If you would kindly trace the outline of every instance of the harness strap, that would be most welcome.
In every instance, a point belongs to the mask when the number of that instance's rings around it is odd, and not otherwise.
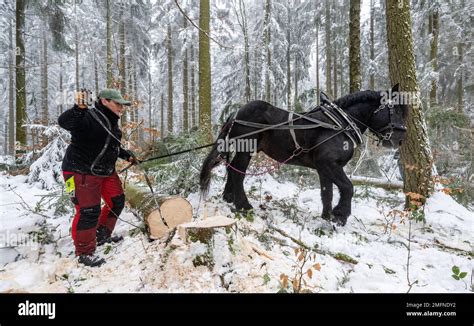
[[[301,147],[297,141],[295,133],[295,130],[291,127],[295,126],[293,124],[294,121],[293,118],[293,112],[289,112],[288,120],[290,129],[289,130],[290,133],[295,145],[297,151]]]
[[[324,105],[322,106],[324,114],[330,118],[334,123],[336,125],[341,129],[342,129],[342,123],[331,111],[331,110]]]
[[[355,148],[362,143],[362,136],[360,131],[356,124],[352,121],[342,109],[336,105],[332,104],[322,104],[323,111],[335,124],[343,128],[343,125],[347,125],[348,128],[345,128],[345,133],[347,137],[351,140]]]
[[[332,107],[337,111],[353,130],[357,139],[357,143],[362,143],[362,137],[361,133],[359,129],[352,119],[350,119],[346,112],[345,112],[338,106],[333,103],[331,103],[331,107]],[[354,138],[353,141],[355,142]],[[353,138],[351,137],[350,137],[351,139]]]
[[[235,120],[235,123],[245,126],[255,128],[265,128],[265,130],[273,129],[282,130],[289,130],[293,129],[297,130],[312,129],[320,127],[337,130],[341,129],[337,126],[321,122],[317,124],[299,125],[287,125],[288,121],[275,125],[265,124],[247,121],[241,120]],[[292,120],[295,121],[301,118],[296,118]]]

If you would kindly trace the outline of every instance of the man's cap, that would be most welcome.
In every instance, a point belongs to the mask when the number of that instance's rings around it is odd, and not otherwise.
[[[114,89],[104,89],[99,93],[98,97],[104,99],[112,100],[120,104],[130,106],[132,101],[128,101],[124,99],[118,90]]]

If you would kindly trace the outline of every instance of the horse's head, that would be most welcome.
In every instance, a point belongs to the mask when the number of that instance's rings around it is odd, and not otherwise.
[[[406,133],[406,118],[408,114],[408,107],[406,102],[399,100],[405,98],[399,95],[399,85],[397,84],[390,90],[385,92],[381,92],[381,98],[380,105],[372,114],[370,121],[371,128],[375,133],[378,138],[383,147],[399,147],[405,139]]]

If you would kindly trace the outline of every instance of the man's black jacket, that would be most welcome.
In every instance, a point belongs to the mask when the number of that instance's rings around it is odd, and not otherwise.
[[[99,102],[95,102],[95,109],[81,109],[76,105],[59,116],[58,121],[59,125],[71,133],[71,143],[68,147],[62,165],[62,170],[68,172],[75,172],[85,174],[90,174],[108,176],[112,174],[115,170],[115,164],[118,157],[127,160],[131,157],[130,153],[120,147],[120,143],[115,139],[109,135],[102,125],[96,119],[100,119],[105,127],[111,126],[110,130],[117,139],[121,139],[122,133],[118,125],[119,117]],[[100,155],[105,146],[107,138],[109,138],[108,143],[103,154]]]

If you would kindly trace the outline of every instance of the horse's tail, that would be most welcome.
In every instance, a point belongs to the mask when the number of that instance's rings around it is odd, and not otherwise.
[[[231,114],[227,119],[219,134],[219,135],[211,151],[205,159],[202,166],[200,174],[200,190],[205,198],[209,190],[212,169],[216,167],[220,162],[223,157],[229,163],[229,157],[230,153],[226,152],[219,152],[218,148],[219,146],[219,140],[224,140],[229,133],[232,127],[235,114]]]

